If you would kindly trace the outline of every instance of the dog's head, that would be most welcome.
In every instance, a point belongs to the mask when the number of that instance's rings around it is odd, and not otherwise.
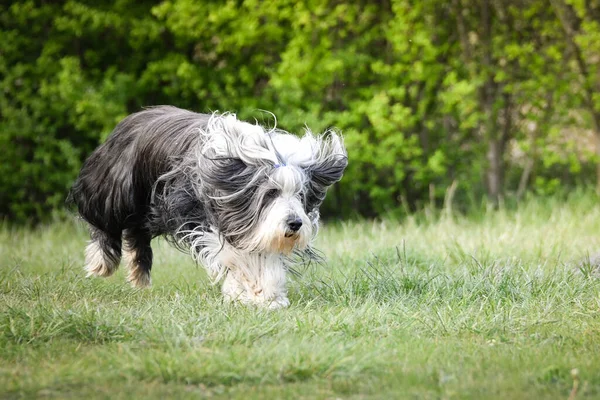
[[[239,121],[234,115],[212,115],[203,136],[203,141],[198,158],[198,196],[204,200],[212,223],[232,246],[247,251],[289,253],[295,249],[304,249],[317,232],[319,220],[319,209],[329,187],[340,180],[347,165],[347,154],[340,136],[333,131],[316,137],[309,130],[300,138],[278,130],[266,130],[259,126]]]

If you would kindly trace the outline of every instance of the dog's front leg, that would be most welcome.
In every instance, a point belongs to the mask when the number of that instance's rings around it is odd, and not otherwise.
[[[239,262],[234,265],[230,265],[223,282],[222,291],[226,300],[231,301],[238,301],[244,304],[251,304],[271,309],[276,309],[289,306],[290,303],[287,296],[286,283],[286,269],[279,255],[249,254],[243,264]]]

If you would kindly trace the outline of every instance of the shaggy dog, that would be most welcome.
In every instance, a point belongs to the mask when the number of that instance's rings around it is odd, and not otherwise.
[[[224,298],[271,308],[288,307],[286,279],[291,254],[310,253],[310,241],[318,233],[319,209],[329,186],[340,180],[347,165],[347,154],[340,137],[334,132],[315,137],[308,129],[302,138],[274,129],[270,129],[240,121],[232,114],[201,114],[168,106],[158,106],[130,115],[119,123],[106,142],[97,148],[85,162],[71,192],[71,198],[90,227],[91,240],[85,251],[85,267],[89,275],[109,277],[118,268],[123,250],[129,271],[128,280],[135,287],[149,286],[152,263],[151,239],[162,234],[179,248],[189,250],[195,260],[203,264],[214,281],[221,281]]]

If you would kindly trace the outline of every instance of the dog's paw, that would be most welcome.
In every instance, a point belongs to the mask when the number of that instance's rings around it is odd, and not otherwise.
[[[271,310],[275,310],[289,307],[290,303],[289,299],[284,295],[277,296],[273,298],[266,298],[263,296],[251,296],[246,292],[240,292],[234,293],[224,292],[224,300],[228,303],[235,303],[248,306],[254,306],[260,308]]]
[[[89,277],[95,276],[100,277],[107,277],[112,275],[117,270],[118,264],[118,257],[110,257],[105,254],[101,246],[95,241],[91,241],[86,248],[85,255],[85,264],[84,268],[87,273],[86,276]]]
[[[147,288],[151,286],[151,279],[150,274],[145,271],[131,270],[127,278],[128,283],[134,288]]]
[[[286,308],[290,306],[290,302],[288,298],[285,296],[281,296],[272,300],[268,303],[266,304],[268,309],[271,310],[275,310],[283,308]]]

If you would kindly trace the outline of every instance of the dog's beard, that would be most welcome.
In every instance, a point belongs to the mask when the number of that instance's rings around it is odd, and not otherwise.
[[[283,229],[274,231],[272,235],[266,235],[264,239],[264,246],[262,247],[263,251],[273,253],[279,253],[288,255],[296,249],[299,250],[304,250],[308,244],[308,237],[311,235],[301,232],[295,232],[291,233]]]

